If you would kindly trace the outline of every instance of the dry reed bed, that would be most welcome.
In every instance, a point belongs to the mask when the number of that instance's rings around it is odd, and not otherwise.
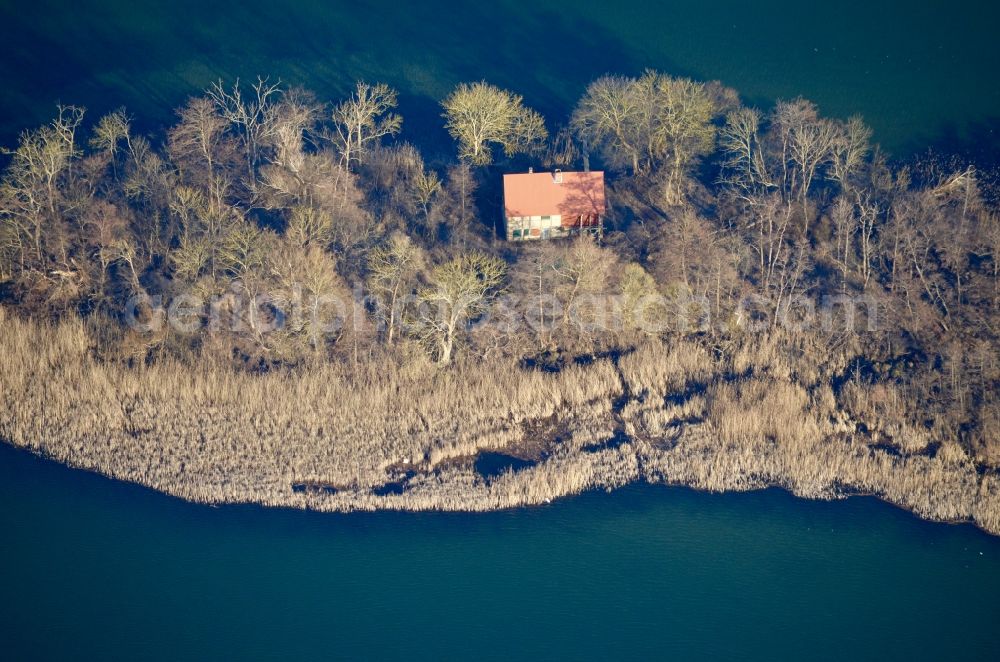
[[[929,519],[971,522],[1000,535],[1000,480],[993,472],[981,476],[960,447],[946,444],[935,456],[890,452],[870,446],[824,384],[802,385],[793,380],[773,345],[737,350],[729,363],[717,363],[697,345],[650,343],[614,362],[604,359],[553,374],[524,370],[503,361],[426,372],[388,364],[355,370],[337,364],[256,376],[224,370],[192,368],[169,362],[136,369],[94,360],[86,333],[78,321],[49,326],[6,316],[0,307],[0,438],[66,463],[200,502],[247,502],[324,510],[395,509],[489,510],[537,503],[597,487],[611,488],[641,479],[713,490],[745,490],[777,484],[807,498],[830,498],[849,492],[873,493]],[[538,422],[554,418],[572,435],[550,446],[544,462],[488,481],[459,459],[521,443]],[[397,479],[400,468],[414,468],[402,494],[377,495],[373,489]],[[631,440],[615,447],[599,446],[622,426]],[[334,486],[336,490],[292,490],[299,483]],[[721,380],[720,374],[741,374],[751,366],[756,377]],[[621,412],[611,408],[627,387],[629,399]]]
[[[152,486],[196,501],[253,501],[302,506],[309,496],[291,492],[293,483],[311,483],[335,486],[344,494],[362,494],[391,480],[390,467],[412,466],[428,471],[449,458],[472,456],[485,448],[498,450],[523,439],[525,423],[560,414],[580,429],[608,418],[613,397],[620,393],[622,383],[609,360],[570,368],[558,374],[520,371],[516,366],[502,364],[437,371],[420,378],[388,365],[361,373],[334,364],[299,372],[255,376],[217,369],[191,369],[171,362],[135,369],[95,361],[89,353],[87,336],[78,322],[47,327],[16,319],[0,321],[0,342],[7,359],[0,367],[0,437],[71,464]],[[483,484],[484,498],[506,504],[510,497],[489,496]],[[442,474],[457,481],[462,477],[450,470]],[[505,488],[502,481],[490,489],[495,493]]]

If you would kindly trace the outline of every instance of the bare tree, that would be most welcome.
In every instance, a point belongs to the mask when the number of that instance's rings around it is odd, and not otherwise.
[[[272,235],[262,231],[247,220],[240,220],[227,230],[217,257],[222,270],[231,277],[246,299],[245,309],[250,330],[259,343],[262,343],[260,312],[256,303],[267,282],[267,264],[270,245],[274,244]]]
[[[894,243],[893,250],[892,281],[894,287],[902,288],[903,297],[913,323],[918,326],[932,319],[945,333],[949,332],[952,312],[948,299],[948,289],[936,267],[935,214],[937,203],[932,192],[925,191],[918,194],[912,194],[897,201],[890,215],[887,231]],[[933,313],[923,310],[925,305],[929,305]]]
[[[336,262],[333,255],[314,244],[303,245],[287,241],[278,241],[267,257],[267,267],[276,287],[275,302],[281,304],[286,314],[282,331],[296,341],[307,340],[314,354],[318,354],[329,336],[333,335],[335,339],[344,333],[350,312],[347,306],[351,299],[348,288],[336,270]]]
[[[789,253],[791,249],[786,239],[793,215],[793,204],[775,194],[759,200],[744,213],[743,226],[745,235],[757,258],[757,275],[760,288],[763,292],[771,292],[781,270],[789,261]]]
[[[328,211],[304,205],[298,205],[291,209],[285,235],[293,243],[301,246],[314,245],[320,247],[326,247],[332,242],[334,235],[334,221],[332,215]]]
[[[133,158],[135,153],[131,143],[131,118],[126,114],[124,109],[119,109],[102,117],[94,129],[90,142],[90,146],[107,154],[117,179],[118,173],[117,156],[120,143],[124,142],[129,153]]]
[[[345,166],[349,168],[354,164],[361,161],[369,147],[385,136],[394,135],[399,132],[403,119],[392,111],[397,105],[397,92],[384,83],[380,83],[373,85],[359,81],[352,96],[335,107],[332,114],[334,125],[334,132],[330,136],[339,152]]]
[[[270,117],[271,125],[267,132],[267,142],[273,146],[268,160],[273,165],[283,168],[292,173],[299,173],[304,169],[307,158],[305,147],[306,134],[312,130],[322,112],[322,106],[316,102],[311,93],[297,88],[292,88],[283,94]]]
[[[808,289],[808,284],[804,277],[812,265],[811,257],[807,252],[808,247],[806,241],[801,241],[778,254],[773,268],[770,275],[769,291],[765,291],[773,304],[772,319],[772,327],[777,325],[782,314],[789,314],[791,304],[797,296]]]
[[[801,205],[803,216],[803,231],[807,232],[809,228],[808,196],[814,180],[821,165],[828,162],[834,149],[842,135],[834,121],[819,117],[817,108],[812,102],[799,98],[789,102],[779,101],[772,114],[772,128],[780,145],[781,165],[783,176],[784,189],[791,197],[797,197]]]
[[[141,257],[136,247],[135,242],[129,237],[125,236],[116,240],[109,246],[109,250],[111,257],[111,261],[120,263],[127,268],[129,288],[133,294],[143,293],[144,290],[140,282],[140,274],[142,270],[140,261]]]
[[[83,118],[84,110],[71,106],[59,106],[57,117],[49,124],[33,131],[23,132],[18,148],[9,153],[11,157],[0,195],[3,205],[0,215],[7,229],[8,242],[15,241],[20,244],[20,240],[15,238],[26,234],[38,262],[43,262],[43,233],[49,226],[61,222],[56,210],[61,204],[60,182],[69,171],[73,161],[79,154],[76,146],[75,133]]]
[[[866,289],[873,274],[872,268],[876,243],[874,239],[876,225],[880,217],[881,209],[877,202],[874,202],[869,194],[857,193],[857,207],[858,211],[857,220],[858,235],[860,243],[861,265],[861,274],[863,285]]]
[[[993,293],[993,306],[1000,311],[1000,220],[995,213],[985,215],[983,227],[980,239],[982,243],[980,253],[982,257],[989,256],[992,267]]]
[[[597,301],[593,298],[609,293],[609,281],[617,266],[617,259],[613,252],[599,245],[591,235],[583,234],[570,243],[561,245],[553,269],[557,276],[554,293],[559,298],[563,308],[561,327],[566,331],[575,330],[579,337],[586,338],[592,333],[596,316],[609,312],[604,301]]]
[[[857,230],[854,208],[850,201],[843,196],[840,196],[830,211],[830,217],[833,228],[833,237],[836,243],[834,254],[834,260],[841,273],[841,288],[846,291],[852,262],[853,254],[854,237]]]
[[[428,226],[430,215],[431,203],[434,199],[441,191],[442,185],[440,178],[434,170],[421,169],[412,182],[413,188],[413,196],[422,211],[424,226]]]
[[[121,188],[123,194],[146,211],[169,205],[172,190],[177,185],[178,175],[176,164],[171,164],[151,146],[149,140],[142,136],[134,136],[131,141],[132,149],[131,158],[127,161]]]
[[[488,310],[504,278],[506,265],[502,259],[478,252],[470,252],[457,257],[434,268],[429,275],[430,286],[421,291],[419,295],[420,310],[415,326],[421,339],[433,347],[439,363],[448,364],[452,359],[454,348],[464,324],[477,318]]]
[[[710,272],[713,262],[713,250],[716,239],[713,225],[690,208],[685,208],[660,226],[654,243],[651,259],[654,273],[663,285],[668,285],[675,291],[682,290],[685,295],[706,296],[711,283]]]
[[[636,120],[641,100],[635,91],[635,79],[619,76],[604,76],[592,82],[574,111],[571,124],[582,141],[601,150],[610,167],[630,167],[633,173],[639,173],[643,138]]]
[[[488,165],[494,160],[491,145],[500,145],[507,156],[534,151],[541,147],[548,134],[542,116],[535,111],[524,106],[522,97],[484,82],[460,84],[442,103],[447,121],[446,127],[459,144],[460,157],[474,165]]]
[[[842,125],[831,146],[829,175],[840,185],[842,190],[848,188],[851,177],[861,169],[870,150],[871,129],[866,125],[860,116],[853,116]]]
[[[248,182],[255,182],[254,168],[259,161],[260,146],[274,126],[273,120],[277,109],[276,103],[281,94],[280,82],[271,84],[268,78],[259,78],[245,96],[238,78],[228,90],[220,80],[212,84],[207,91],[208,98],[212,100],[219,114],[237,128],[243,144],[246,159]]]
[[[450,167],[447,172],[447,180],[444,186],[441,206],[444,224],[453,238],[457,238],[463,248],[467,246],[469,239],[469,231],[475,209],[475,200],[474,196],[478,185],[471,166],[464,162]]]
[[[863,287],[867,287],[872,276],[875,250],[875,229],[881,213],[878,203],[874,202],[868,193],[856,192],[853,202],[843,195],[838,198],[831,212],[836,248],[835,260],[840,268],[842,276],[842,288],[847,289],[848,274],[852,271],[854,261],[858,263],[856,268]]]
[[[6,281],[12,279],[17,270],[23,270],[24,260],[24,248],[22,238],[18,227],[0,213],[0,280]]]
[[[564,126],[556,133],[548,143],[542,161],[544,167],[552,169],[558,168],[571,169],[582,155],[585,169],[589,169],[589,155],[586,150],[578,144],[572,128],[568,126]]]
[[[119,208],[107,201],[100,200],[87,207],[81,219],[81,224],[85,231],[83,242],[87,257],[97,266],[96,281],[97,279],[96,294],[99,300],[104,297],[109,268],[114,260],[114,245],[129,234],[127,219]]]
[[[727,115],[725,123],[720,130],[720,144],[725,157],[721,183],[745,201],[749,203],[753,197],[760,195],[776,185],[769,171],[760,134],[762,116],[759,110],[752,108],[738,108]]]
[[[705,84],[682,78],[675,78],[649,70],[640,79],[606,76],[592,83],[574,111],[572,124],[580,140],[599,148],[610,167],[629,167],[634,174],[649,172],[665,165],[670,167],[665,176],[664,199],[669,206],[681,201],[681,183],[697,160],[713,151],[715,140],[714,118],[721,112],[720,104],[725,95],[709,89]]]
[[[173,161],[187,177],[192,185],[199,185],[209,189],[208,183],[218,174],[219,165],[224,165],[232,148],[225,136],[227,125],[226,119],[219,114],[215,104],[210,98],[198,97],[191,99],[179,112],[180,122],[168,132],[168,151]]]
[[[398,233],[392,235],[387,243],[372,250],[368,255],[369,285],[370,289],[379,299],[377,310],[386,326],[386,342],[392,344],[400,318],[403,297],[412,286],[413,279],[422,268],[425,258],[423,251],[404,234]]]
[[[664,198],[667,205],[678,205],[682,200],[681,183],[699,159],[714,151],[716,130],[713,121],[718,111],[705,85],[685,78],[676,78],[648,73],[643,77],[653,79],[648,85],[653,88],[658,108],[655,133],[655,146],[668,168]]]
[[[550,346],[552,333],[559,320],[560,310],[554,310],[552,296],[562,280],[556,270],[566,246],[544,241],[526,245],[521,252],[511,274],[511,289],[524,303],[524,313],[529,322],[528,327],[533,331],[540,348],[544,350]]]
[[[665,328],[667,320],[666,309],[653,307],[659,297],[659,291],[655,280],[641,265],[634,263],[629,263],[624,268],[620,285],[621,292],[623,297],[623,326],[626,331],[638,331],[652,335],[656,330]]]

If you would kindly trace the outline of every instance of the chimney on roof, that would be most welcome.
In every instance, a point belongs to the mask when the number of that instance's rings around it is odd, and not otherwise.
[[[555,169],[553,175],[554,183],[559,184],[563,183],[563,177],[561,169]]]

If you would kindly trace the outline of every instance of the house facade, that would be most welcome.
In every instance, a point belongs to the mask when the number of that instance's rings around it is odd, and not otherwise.
[[[527,173],[507,174],[503,176],[505,233],[508,241],[520,241],[568,236],[586,231],[600,235],[606,210],[604,175],[603,171],[567,172],[557,170],[550,172],[532,172]]]

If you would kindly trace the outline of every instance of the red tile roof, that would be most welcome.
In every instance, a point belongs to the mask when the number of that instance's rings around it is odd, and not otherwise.
[[[604,179],[604,173],[601,171],[561,172],[562,183],[556,183],[555,173],[547,172],[504,175],[504,204],[506,217],[600,214],[604,214],[606,209]]]

